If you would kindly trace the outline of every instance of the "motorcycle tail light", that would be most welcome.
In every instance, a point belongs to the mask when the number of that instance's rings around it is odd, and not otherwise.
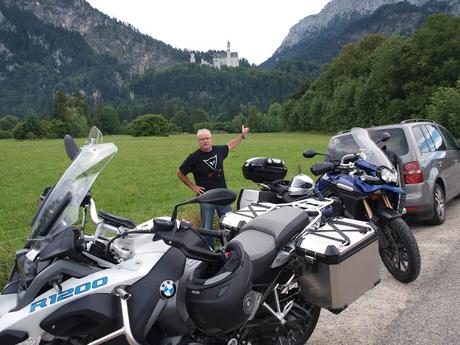
[[[421,170],[420,164],[417,160],[412,162],[404,163],[403,167],[404,179],[406,184],[415,184],[424,182],[424,178],[423,174]]]

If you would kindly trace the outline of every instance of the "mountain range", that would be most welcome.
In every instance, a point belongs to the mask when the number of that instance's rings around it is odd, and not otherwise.
[[[429,15],[440,12],[455,16],[460,16],[460,1],[455,0],[332,0],[316,15],[307,16],[292,27],[280,46],[270,58],[260,66],[271,69],[283,60],[301,60],[321,66],[325,63],[331,61],[345,44],[355,42],[367,35],[374,33],[380,33],[386,36],[397,34],[407,36],[422,25]]]
[[[98,54],[108,54],[114,57],[122,64],[127,65],[132,73],[142,73],[151,67],[158,68],[168,66],[188,60],[189,55],[182,50],[174,48],[163,42],[141,33],[131,25],[109,17],[93,7],[84,0],[1,0],[9,7],[14,6],[31,13],[44,23],[70,31],[79,33],[91,49]]]
[[[206,66],[190,66],[188,53],[141,33],[131,25],[121,22],[102,13],[83,0],[0,0],[0,115],[10,114],[23,117],[33,113],[50,115],[55,93],[60,89],[69,94],[76,92],[82,93],[92,109],[102,103],[109,103],[129,113],[130,118],[146,111],[161,112],[172,104],[182,110],[201,108],[210,113],[227,113],[224,117],[231,118],[239,112],[246,113],[251,105],[265,112],[270,103],[279,102],[300,88],[303,78],[316,78],[323,64],[331,61],[346,43],[354,42],[371,33],[381,33],[387,36],[395,33],[407,35],[419,27],[430,14],[440,12],[460,16],[460,0],[331,0],[319,14],[306,17],[293,27],[276,52],[258,68],[243,63],[243,67],[218,71]]]

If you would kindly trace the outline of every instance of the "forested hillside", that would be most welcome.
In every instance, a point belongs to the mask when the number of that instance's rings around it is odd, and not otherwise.
[[[6,8],[0,4],[0,59],[6,63],[0,65],[0,138],[31,139],[45,137],[61,137],[66,133],[82,137],[91,125],[97,125],[105,134],[128,133],[134,135],[164,135],[177,132],[192,132],[202,127],[229,132],[240,130],[242,124],[249,125],[252,132],[295,131],[312,131],[333,132],[355,126],[370,126],[400,121],[411,117],[428,117],[446,125],[460,138],[460,18],[439,14],[431,16],[421,28],[409,37],[397,36],[369,35],[357,43],[346,45],[332,62],[324,66],[323,71],[316,80],[302,79],[302,67],[314,67],[306,63],[283,63],[276,69],[267,71],[254,67],[243,61],[241,67],[216,69],[212,67],[186,63],[159,69],[150,69],[142,75],[129,75],[125,67],[111,56],[96,54],[78,33],[46,24],[30,13],[16,8]]]
[[[441,14],[430,17],[421,29],[408,38],[394,36],[387,39],[380,35],[370,35],[357,43],[345,46],[335,60],[325,67],[319,78],[284,104],[283,115],[288,130],[310,130],[331,132],[358,126],[364,127],[396,122],[413,117],[430,117],[445,123],[449,121],[453,127],[460,125],[460,17],[451,17]],[[457,136],[460,132],[456,128]]]
[[[249,65],[245,59],[241,60],[240,68],[223,68],[219,70],[212,67],[169,60],[170,67],[163,66],[147,68],[148,64],[143,64],[142,73],[133,73],[133,66],[127,64],[125,59],[117,58],[124,53],[117,41],[108,44],[107,49],[101,49],[100,45],[108,40],[110,31],[114,37],[118,29],[123,35],[129,29],[123,24],[107,18],[98,18],[104,15],[94,9],[88,10],[88,4],[82,0],[72,3],[61,0],[53,0],[32,4],[21,0],[16,7],[13,1],[0,4],[0,115],[13,115],[19,118],[35,115],[44,118],[51,118],[56,93],[62,91],[69,96],[77,93],[82,95],[93,113],[99,105],[109,104],[118,110],[121,120],[131,120],[137,116],[149,113],[162,113],[169,119],[179,111],[190,113],[199,107],[216,120],[227,121],[241,113],[248,113],[249,107],[253,106],[265,112],[271,103],[282,101],[301,85],[301,75],[292,67],[271,71],[265,71]],[[78,23],[84,23],[73,6],[83,9],[92,32],[90,41],[87,33],[83,36],[78,30]],[[134,42],[145,40],[144,35],[133,33],[125,48],[128,57]],[[197,52],[197,57],[211,59],[215,51]],[[160,58],[166,48],[161,46],[154,56],[164,62],[166,58]],[[50,13],[56,13],[64,18],[48,18]],[[95,37],[101,34],[101,42],[97,43]],[[57,24],[70,22],[66,27]],[[50,8],[53,3],[59,8]],[[112,45],[118,48],[109,49]],[[182,60],[186,53],[182,52]]]
[[[128,92],[122,80],[128,79],[127,68],[108,54],[97,54],[88,45],[79,33],[44,23],[31,13],[15,7],[8,7],[0,3],[0,115],[12,114],[21,117],[33,114],[39,114],[43,116],[49,116],[52,107],[54,93],[58,90],[65,90],[70,93],[78,91],[85,95],[88,103],[93,106],[98,102],[119,102],[121,98],[127,98]]]
[[[173,47],[166,43],[141,33],[133,26],[110,17],[94,8],[86,0],[2,0],[7,6],[19,8],[32,14],[45,24],[51,24],[56,27],[65,29],[80,34],[85,41],[96,54],[108,54],[126,67],[129,73],[141,73],[150,68],[166,67],[187,61],[188,57],[187,52]]]
[[[265,71],[253,67],[229,68],[216,69],[212,67],[193,64],[183,64],[160,70],[153,70],[134,79],[130,84],[130,89],[135,97],[134,105],[153,103],[148,111],[159,112],[165,112],[165,108],[172,103],[181,109],[189,110],[195,108],[201,108],[215,118],[219,117],[223,121],[229,121],[240,112],[247,114],[250,107],[255,106],[258,110],[266,111],[271,103],[283,101],[286,97],[300,86],[301,78],[293,73],[278,71]]]

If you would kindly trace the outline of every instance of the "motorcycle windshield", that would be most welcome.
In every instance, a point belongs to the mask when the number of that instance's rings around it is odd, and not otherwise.
[[[378,167],[384,166],[390,169],[394,170],[393,165],[383,151],[378,147],[374,141],[370,138],[369,133],[366,129],[360,128],[351,128],[351,134],[358,147],[359,152],[361,152],[365,157],[364,159],[368,162]]]
[[[31,226],[30,239],[35,239],[40,236],[45,236],[51,232],[56,232],[65,229],[77,222],[79,215],[79,208],[84,198],[90,189],[97,177],[117,151],[117,147],[112,143],[103,143],[103,138],[101,132],[94,126],[90,131],[87,142],[82,148],[69,167],[64,173],[58,182],[48,194],[33,220]]]

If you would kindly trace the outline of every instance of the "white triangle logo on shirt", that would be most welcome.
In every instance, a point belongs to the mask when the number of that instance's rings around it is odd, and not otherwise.
[[[205,160],[203,160],[204,163],[209,166],[212,170],[216,170],[217,166],[217,154]]]

